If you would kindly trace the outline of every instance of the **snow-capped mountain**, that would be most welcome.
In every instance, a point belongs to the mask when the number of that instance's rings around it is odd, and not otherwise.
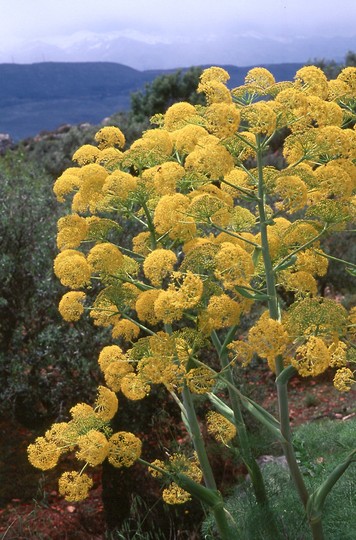
[[[255,33],[229,35],[223,40],[216,35],[191,37],[190,39],[176,37],[165,40],[156,36],[129,32],[114,32],[108,35],[82,31],[64,39],[51,38],[46,41],[33,41],[22,45],[10,55],[4,51],[0,51],[0,63],[28,63],[48,61],[59,62],[89,62],[105,61],[121,63],[140,70],[151,69],[169,69],[182,66],[215,64],[254,65],[269,63],[304,62],[315,58],[339,61],[343,60],[347,51],[356,49],[356,36],[322,37],[268,37]]]

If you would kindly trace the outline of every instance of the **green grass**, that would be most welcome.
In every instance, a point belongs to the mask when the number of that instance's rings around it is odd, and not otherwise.
[[[344,422],[332,420],[311,422],[296,429],[294,440],[297,454],[309,491],[317,488],[339,462],[345,458],[355,446],[356,419],[350,419]],[[305,517],[303,508],[296,493],[287,469],[270,462],[263,468],[263,472],[272,510],[275,514],[279,529],[286,540],[311,540],[311,535]],[[323,515],[323,525],[326,540],[354,540],[356,536],[356,466],[354,462],[338,481],[326,500]],[[266,517],[255,502],[250,484],[246,483],[237,487],[227,503],[228,509],[240,527],[240,537],[244,540],[263,540],[265,536],[265,527]],[[212,518],[208,518],[203,524],[202,537],[208,540],[216,538]]]

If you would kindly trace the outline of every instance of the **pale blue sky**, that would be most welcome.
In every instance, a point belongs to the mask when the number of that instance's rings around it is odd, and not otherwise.
[[[340,36],[356,36],[356,0],[340,0],[336,2],[328,0],[118,0],[0,0],[0,62],[26,62],[37,61],[42,46],[44,58],[57,60],[61,50],[66,50],[62,60],[69,60],[76,42],[83,41],[88,35],[100,39],[106,36],[133,38],[142,43],[187,44],[198,37],[201,43],[218,42],[220,53],[223,57],[225,36],[245,36],[259,39],[263,48],[263,37],[279,40],[282,48],[284,40]],[[75,61],[82,55],[77,46]],[[38,42],[32,55],[38,55],[31,57],[34,42]],[[50,47],[54,47],[58,50],[52,53]]]

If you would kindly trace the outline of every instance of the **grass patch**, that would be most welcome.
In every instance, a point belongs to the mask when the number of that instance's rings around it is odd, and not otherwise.
[[[318,487],[339,462],[346,458],[355,445],[356,419],[350,419],[344,422],[328,420],[310,422],[299,427],[295,432],[294,441],[298,459],[303,472],[306,484],[310,491]],[[262,470],[272,509],[283,538],[290,540],[308,540],[312,538],[305,517],[304,510],[296,493],[287,468],[271,462],[265,465]],[[323,523],[326,540],[354,540],[356,536],[356,464],[352,464],[338,481],[326,500],[323,516]],[[264,540],[266,516],[256,504],[251,486],[248,482],[237,486],[227,502],[227,508],[238,524],[241,538],[245,540]],[[213,519],[209,517],[202,526],[203,539],[210,540],[217,538],[214,528]]]

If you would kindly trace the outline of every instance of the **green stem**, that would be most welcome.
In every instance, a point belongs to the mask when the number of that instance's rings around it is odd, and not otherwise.
[[[225,233],[231,236],[239,239],[255,247],[255,248],[259,248],[260,247],[257,243],[247,239],[242,236],[237,234],[233,232],[223,228],[214,223],[210,220],[210,224],[215,228],[220,231]]]
[[[152,220],[152,217],[145,201],[141,202],[147,221],[147,225],[150,232],[151,238],[151,247],[152,249],[156,249],[157,245],[155,229],[154,224]]]
[[[292,439],[289,416],[288,389],[287,391],[288,377],[284,378],[279,375],[276,380],[281,432],[286,442],[282,444],[285,455],[290,471],[292,477],[297,489],[300,498],[305,508],[308,501],[309,495],[299,468],[292,443]],[[281,375],[283,372],[283,359],[281,355],[276,358],[276,366]]]
[[[238,326],[230,327],[222,345],[215,331],[212,334],[212,340],[217,350],[222,368],[223,377],[228,384],[228,392],[237,430],[241,455],[242,459],[246,466],[250,475],[257,502],[262,506],[268,514],[268,518],[265,531],[269,538],[275,540],[281,537],[277,528],[274,517],[269,507],[269,503],[262,474],[260,469],[251,451],[248,435],[239,400],[237,393],[233,391],[235,384],[234,377],[228,357],[227,346],[232,340]]]
[[[203,474],[204,480],[206,487],[217,492],[217,487],[213,473],[206,451],[205,445],[195,411],[191,394],[187,386],[184,385],[182,394],[183,396],[183,403],[185,408],[193,442]],[[222,540],[238,540],[236,526],[233,532],[227,521],[227,514],[222,501],[218,504],[214,505],[212,509],[214,516],[214,518]]]
[[[268,221],[266,217],[265,206],[265,194],[263,174],[262,153],[262,147],[260,144],[259,136],[256,136],[257,144],[257,157],[258,179],[258,208],[260,219],[261,246],[266,278],[267,294],[269,296],[268,303],[271,318],[278,320],[279,318],[279,310],[275,279],[269,248],[267,232],[267,225]]]
[[[299,252],[307,248],[311,245],[316,241],[320,239],[326,231],[328,227],[326,223],[321,232],[310,240],[304,244],[295,249],[285,257],[273,268],[274,272],[278,271],[279,268],[292,257]]]
[[[341,259],[319,251],[315,249],[313,251],[318,255],[328,259],[343,263],[344,264],[347,266],[352,268],[356,268],[356,264],[352,263],[352,262]]]
[[[283,357],[279,354],[276,358],[276,373],[277,377],[276,382],[281,431],[285,441],[282,445],[292,478],[302,503],[306,510],[309,495],[302,476],[295,454],[292,442],[289,414],[288,392],[287,388],[288,378],[279,377],[284,370]],[[258,190],[259,199],[258,202],[258,208],[260,216],[260,231],[261,237],[262,253],[264,264],[268,298],[268,306],[271,319],[279,320],[279,310],[274,271],[270,254],[267,232],[267,221],[265,211],[265,193],[262,158],[262,147],[259,136],[256,134],[257,148]],[[309,522],[314,540],[323,540],[322,524]]]
[[[191,394],[187,386],[185,384],[182,393],[184,408],[185,406],[186,413],[192,436],[192,441],[198,457],[201,466],[206,487],[207,487],[216,491],[217,487],[210,463],[206,451],[198,420],[196,414]]]
[[[186,413],[186,418],[188,422],[193,444],[202,470],[205,486],[209,489],[218,492],[217,487],[213,472],[211,467],[195,410],[192,396],[188,387],[184,384],[182,393],[183,403]],[[224,507],[222,498],[220,502],[213,506],[212,510],[216,524],[222,540],[238,540],[239,536],[235,524],[231,523],[231,527],[227,520],[228,513]],[[170,325],[165,325],[166,332],[170,334],[172,330]]]

